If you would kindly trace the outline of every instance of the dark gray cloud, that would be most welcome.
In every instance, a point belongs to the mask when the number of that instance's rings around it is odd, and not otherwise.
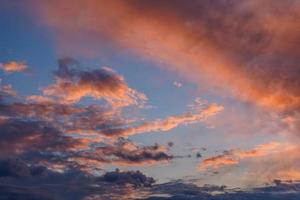
[[[110,183],[115,184],[121,185],[130,184],[136,187],[148,186],[148,187],[152,185],[155,181],[152,177],[148,177],[139,171],[128,171],[122,172],[118,170],[110,172],[108,172],[101,176],[102,177],[97,178],[98,181],[102,181]]]
[[[72,148],[74,148],[81,143],[79,139],[75,139],[68,136],[63,135],[60,131],[50,126],[46,123],[39,121],[33,121],[22,119],[7,119],[5,122],[0,124],[0,133],[1,131],[0,140],[0,146],[1,151],[0,155],[19,155],[25,152],[32,151],[60,151]]]
[[[101,176],[95,176],[87,175],[75,169],[69,170],[62,173],[54,172],[42,166],[36,165],[27,165],[23,160],[12,158],[0,160],[0,199],[29,200],[42,200],[47,199],[51,200],[58,199],[67,199],[82,200],[86,197],[98,196],[98,199],[110,199],[114,196],[118,199],[129,194],[133,193],[140,188],[150,187],[155,182],[153,178],[145,176],[144,174],[138,171],[121,171],[117,170],[112,172],[105,173]]]
[[[295,200],[300,197],[300,184],[296,182],[276,180],[268,185],[247,190],[243,190],[238,188],[234,189],[227,188],[226,186],[206,185],[200,186],[190,183],[186,183],[181,180],[158,184],[155,184],[155,180],[138,171],[121,171],[117,169],[111,172],[107,172],[100,176],[90,176],[75,169],[71,169],[62,173],[54,172],[42,166],[36,165],[27,165],[23,160],[12,158],[8,158],[0,160],[0,199],[14,199],[18,200],[31,199],[37,199],[42,200],[47,199],[51,200],[58,199],[82,200],[88,197],[94,199],[136,199],[139,195],[141,199],[154,200],[182,199],[192,200],[196,199],[211,200],[248,200],[267,199],[284,200],[288,199]],[[168,197],[161,197],[162,194]]]

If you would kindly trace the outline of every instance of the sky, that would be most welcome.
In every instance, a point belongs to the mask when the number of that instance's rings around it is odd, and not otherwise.
[[[300,127],[300,1],[295,0],[279,1],[191,0],[187,1],[119,0],[108,1],[96,0],[45,0],[0,0],[0,190],[3,198],[28,199],[123,199],[252,199],[256,198],[273,199],[297,199],[300,191],[299,133]]]

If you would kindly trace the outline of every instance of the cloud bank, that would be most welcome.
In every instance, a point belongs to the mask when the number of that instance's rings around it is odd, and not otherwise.
[[[169,116],[164,119],[145,120],[124,114],[124,108],[129,107],[142,110],[148,99],[145,95],[129,87],[122,76],[109,68],[83,70],[79,63],[71,58],[63,58],[58,61],[59,67],[54,73],[54,83],[41,89],[41,94],[22,97],[17,97],[15,92],[10,85],[1,86],[0,114],[1,118],[0,125],[0,158],[9,155],[14,158],[22,159],[28,165],[38,164],[44,166],[53,171],[64,171],[75,169],[90,174],[101,171],[103,165],[108,164],[116,166],[136,166],[168,163],[176,157],[168,153],[170,149],[158,144],[143,146],[137,144],[126,138],[133,135],[151,132],[167,132],[179,126],[204,121],[208,118],[222,111],[223,107],[216,104],[208,104],[204,105],[196,111],[189,111],[179,115]],[[83,103],[82,98],[91,98],[98,101],[97,103]]]

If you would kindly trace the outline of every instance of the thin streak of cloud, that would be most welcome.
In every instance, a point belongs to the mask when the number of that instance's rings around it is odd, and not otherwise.
[[[10,62],[2,63],[0,63],[0,69],[7,73],[19,72],[23,72],[27,70],[28,70],[28,66],[23,62],[11,61]]]

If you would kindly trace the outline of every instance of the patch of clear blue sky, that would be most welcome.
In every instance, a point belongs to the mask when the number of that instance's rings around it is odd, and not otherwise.
[[[51,82],[53,68],[56,64],[56,60],[53,48],[53,42],[47,30],[35,23],[34,16],[30,15],[27,7],[21,3],[16,4],[12,3],[13,4],[1,6],[0,19],[0,62],[7,62],[12,60],[26,62],[32,72],[24,74],[22,73],[5,74],[1,72],[1,77],[4,81],[6,83],[12,84],[19,93],[23,95],[27,95],[36,92],[36,89]]]

